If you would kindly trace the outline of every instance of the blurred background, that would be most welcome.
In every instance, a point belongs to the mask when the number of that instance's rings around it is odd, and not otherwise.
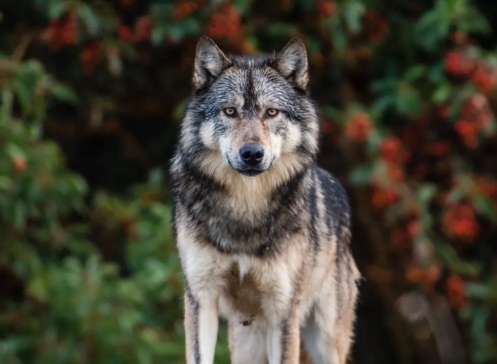
[[[184,363],[182,292],[183,281],[171,231],[171,210],[167,171],[185,102],[189,95],[195,45],[200,35],[210,35],[225,51],[248,54],[266,53],[282,48],[292,36],[299,36],[307,43],[311,73],[311,93],[322,111],[322,150],[319,163],[338,177],[349,193],[353,211],[353,251],[363,276],[352,362],[358,364],[470,364],[497,363],[497,138],[496,134],[497,80],[497,2],[485,0],[338,0],[334,1],[284,0],[267,1],[255,0],[113,0],[0,0],[0,364],[127,364]],[[221,329],[215,363],[229,363],[225,328]]]

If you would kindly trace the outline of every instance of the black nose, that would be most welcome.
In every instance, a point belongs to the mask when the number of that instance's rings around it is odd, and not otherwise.
[[[244,163],[252,167],[254,167],[258,165],[262,162],[264,154],[264,149],[260,146],[256,144],[247,144],[241,148],[239,152],[241,158]]]

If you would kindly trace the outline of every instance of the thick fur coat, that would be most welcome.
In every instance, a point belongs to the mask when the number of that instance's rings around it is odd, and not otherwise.
[[[349,205],[344,188],[328,173],[314,163],[318,152],[319,123],[316,108],[307,93],[308,69],[306,50],[302,41],[294,39],[277,55],[263,57],[227,56],[207,37],[199,41],[195,60],[193,80],[194,91],[182,122],[180,138],[171,168],[174,203],[174,223],[178,249],[187,283],[185,295],[185,318],[187,362],[191,364],[213,364],[219,316],[227,320],[232,364],[299,364],[301,343],[314,364],[344,364],[348,356],[352,338],[359,273],[349,251],[350,231],[350,216]]]

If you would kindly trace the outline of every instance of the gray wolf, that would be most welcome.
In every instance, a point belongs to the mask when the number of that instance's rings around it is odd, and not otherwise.
[[[188,364],[213,364],[217,337],[219,316],[227,320],[231,361],[236,364],[297,364],[301,354],[301,343],[313,363],[345,364],[352,341],[359,274],[349,249],[350,233],[350,215],[348,199],[342,186],[327,172],[319,168],[315,162],[318,151],[319,122],[316,107],[308,95],[308,64],[305,46],[300,39],[292,39],[278,55],[252,57],[224,54],[210,38],[202,37],[198,43],[194,64],[193,93],[185,111],[178,144],[170,169],[174,204],[174,224],[177,246],[186,280],[185,306],[186,355]]]

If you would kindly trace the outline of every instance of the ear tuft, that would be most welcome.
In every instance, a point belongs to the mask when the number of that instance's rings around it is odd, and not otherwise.
[[[194,65],[193,84],[195,90],[201,89],[211,84],[230,63],[229,59],[224,54],[218,47],[211,38],[204,36],[200,38],[197,46]]]
[[[289,42],[277,56],[274,64],[276,69],[279,71],[282,76],[301,90],[306,91],[309,78],[308,75],[308,64],[306,48],[304,42],[298,38],[292,38]]]

